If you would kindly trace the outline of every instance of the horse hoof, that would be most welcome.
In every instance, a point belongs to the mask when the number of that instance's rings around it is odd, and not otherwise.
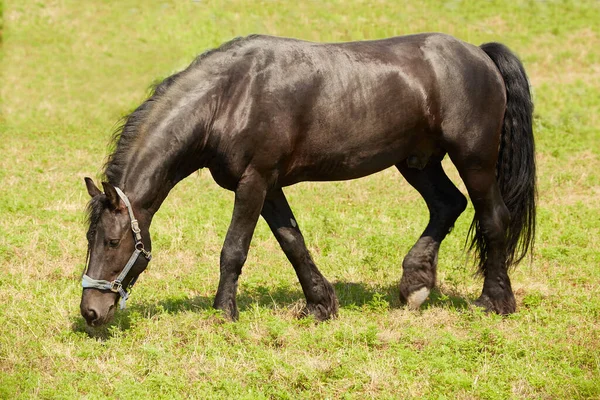
[[[417,310],[430,294],[430,290],[426,287],[422,287],[421,289],[415,291],[408,296],[407,300],[408,308],[411,310]]]
[[[239,312],[235,301],[225,302],[219,302],[215,300],[213,307],[216,311],[221,311],[221,315],[224,319],[232,322],[236,322],[239,318]]]
[[[486,312],[492,312],[496,313],[500,315],[508,315],[514,313],[516,310],[516,305],[515,301],[514,296],[509,296],[505,299],[495,300],[486,295],[482,294],[473,304],[478,307],[483,309]]]
[[[338,306],[337,301],[333,301],[330,305],[316,304],[307,304],[300,313],[298,317],[303,318],[311,315],[318,321],[325,321],[336,318],[338,313]]]

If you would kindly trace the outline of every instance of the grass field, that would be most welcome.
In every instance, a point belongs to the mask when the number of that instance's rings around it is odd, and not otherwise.
[[[600,30],[599,1],[342,1],[83,1],[66,0],[8,1],[0,5],[0,223],[0,398],[345,398],[545,398],[600,398]],[[304,298],[294,273],[263,220],[259,222],[239,290],[240,321],[226,323],[210,307],[217,286],[219,253],[230,218],[233,195],[217,187],[207,171],[195,174],[176,187],[155,218],[152,229],[155,258],[138,282],[127,307],[108,328],[91,329],[79,315],[80,280],[85,258],[84,208],[88,198],[82,177],[99,178],[109,139],[117,121],[144,100],[150,83],[186,66],[196,55],[234,37],[258,32],[321,41],[341,41],[379,38],[426,31],[442,31],[476,44],[501,40],[521,56],[533,85],[539,180],[538,236],[532,261],[521,264],[512,275],[519,311],[505,319],[470,307],[483,286],[462,246],[474,211],[470,205],[442,246],[439,261],[438,288],[418,313],[404,309],[397,298],[402,258],[419,236],[429,217],[423,200],[393,169],[361,180],[335,183],[303,183],[285,190],[318,266],[334,284],[340,301],[340,318],[326,323],[295,319]],[[464,187],[448,162],[449,173],[464,193]]]

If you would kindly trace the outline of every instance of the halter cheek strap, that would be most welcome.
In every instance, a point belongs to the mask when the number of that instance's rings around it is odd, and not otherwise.
[[[119,188],[115,187],[117,193],[126,206],[131,222],[131,229],[133,233],[135,241],[135,249],[122,271],[116,279],[110,282],[105,280],[100,280],[94,279],[85,274],[82,276],[82,288],[93,288],[103,290],[109,290],[119,294],[121,298],[120,303],[120,308],[124,310],[129,294],[122,284],[123,281],[137,260],[141,253],[149,262],[152,258],[150,253],[144,247],[138,223],[133,213],[131,205],[128,198]],[[129,287],[132,287],[137,279],[137,277],[130,282]]]

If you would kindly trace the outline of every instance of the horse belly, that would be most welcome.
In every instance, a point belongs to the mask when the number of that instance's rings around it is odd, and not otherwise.
[[[363,135],[364,140],[354,140],[346,142],[324,140],[315,142],[296,151],[293,158],[287,165],[288,166],[280,180],[283,187],[301,181],[327,181],[348,180],[363,177],[381,171],[394,165],[405,159],[410,155],[419,134],[411,131],[405,132],[384,133],[380,135]]]

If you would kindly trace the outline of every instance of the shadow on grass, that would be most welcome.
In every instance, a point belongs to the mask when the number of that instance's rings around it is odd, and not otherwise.
[[[387,302],[390,309],[404,308],[405,304],[400,300],[399,285],[397,284],[383,286],[377,285],[366,285],[361,283],[343,282],[333,283],[339,300],[341,308],[370,307],[377,307],[377,303]],[[444,289],[443,293],[437,288],[433,288],[428,298],[421,307],[421,309],[432,307],[449,308],[459,310],[470,309],[470,301],[454,290]]]
[[[163,314],[171,314],[192,311],[211,311],[211,315],[219,315],[212,307],[214,296],[196,296],[192,297],[168,298],[158,301],[137,301],[129,306],[126,311],[117,311],[113,320],[105,326],[96,328],[88,327],[82,317],[78,316],[72,318],[72,330],[76,332],[85,332],[91,337],[103,341],[113,337],[120,332],[129,330],[131,323],[131,315],[136,314],[148,318]],[[390,309],[403,308],[404,304],[400,301],[398,285],[375,285],[355,282],[337,281],[333,285],[337,295],[341,309],[361,310],[359,309],[384,311]],[[290,306],[304,301],[304,296],[299,287],[274,287],[260,285],[242,286],[237,296],[238,309],[242,312],[256,306],[273,309]],[[444,294],[435,287],[421,308],[440,307],[459,309],[469,309],[469,302],[459,294],[451,290],[444,290]]]
[[[470,301],[468,300],[460,294],[452,290],[445,289],[443,294],[437,287],[433,288],[427,300],[423,303],[422,308],[433,307],[437,307],[450,308],[458,310],[465,310],[470,308]]]

